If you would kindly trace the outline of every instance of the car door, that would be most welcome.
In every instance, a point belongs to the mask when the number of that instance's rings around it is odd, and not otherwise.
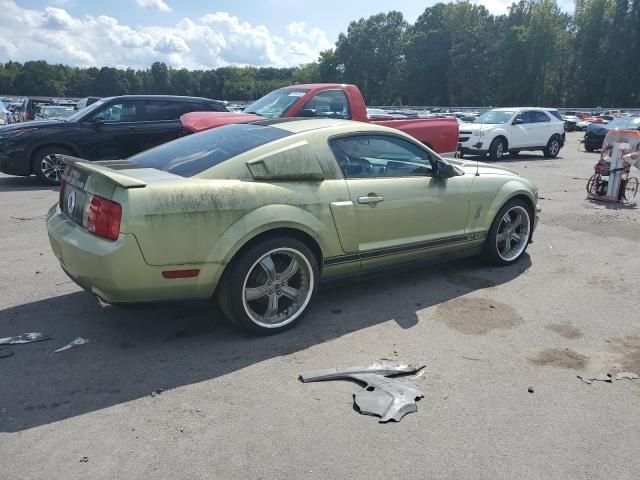
[[[554,132],[552,130],[551,118],[544,112],[539,110],[535,110],[530,112],[533,137],[535,140],[534,146],[545,146]]]
[[[140,151],[146,150],[175,139],[179,137],[182,130],[182,126],[180,120],[180,116],[184,113],[182,102],[174,100],[155,99],[157,100],[145,100],[142,102],[143,108],[143,120],[137,128],[140,138],[141,146]]]
[[[126,158],[138,152],[140,147],[136,127],[140,118],[140,106],[138,101],[132,100],[116,100],[106,103],[82,121],[81,148],[81,156],[91,160],[101,160]]]
[[[511,136],[509,144],[509,149],[514,149],[524,147],[530,147],[535,145],[533,127],[531,120],[530,111],[520,111],[514,118],[512,121],[511,132]]]
[[[437,157],[421,147],[399,136],[358,134],[331,139],[330,146],[342,170],[355,211],[356,232],[359,252],[363,269],[371,268],[427,256],[464,245],[469,202],[470,178],[463,176],[440,178],[434,177],[434,170],[437,166]]]

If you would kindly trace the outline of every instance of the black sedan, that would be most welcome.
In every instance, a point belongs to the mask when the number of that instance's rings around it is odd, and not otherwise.
[[[606,124],[590,124],[586,130],[584,139],[585,149],[590,152],[601,148],[607,133],[611,130],[640,130],[640,117],[618,117]]]
[[[47,183],[59,184],[64,167],[57,154],[76,156],[91,160],[105,160],[126,158],[142,151],[177,138],[182,132],[182,125],[179,119],[185,113],[196,111],[227,112],[223,102],[203,98],[174,96],[122,96],[101,99],[64,120],[34,121],[3,127],[0,131],[0,171],[8,174],[25,176],[34,174]]]

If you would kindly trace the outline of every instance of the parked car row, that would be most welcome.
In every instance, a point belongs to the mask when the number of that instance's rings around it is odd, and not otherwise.
[[[85,99],[86,107],[76,112],[71,106],[44,105],[37,108],[38,122],[29,122],[0,129],[0,171],[16,175],[34,174],[47,183],[58,184],[65,168],[61,155],[80,157],[90,161],[125,159],[140,152],[175,139],[181,136],[231,124],[251,123],[261,119],[294,118],[328,118],[350,120],[395,128],[410,135],[438,154],[449,156],[477,155],[499,160],[506,154],[516,155],[521,151],[541,150],[548,159],[557,156],[564,144],[564,122],[558,110],[538,108],[512,108],[494,109],[478,117],[462,112],[457,113],[475,118],[474,122],[464,123],[453,112],[436,112],[424,117],[413,111],[367,108],[359,90],[355,85],[333,84],[309,84],[286,87],[274,91],[245,108],[242,112],[229,112],[223,102],[201,98],[170,96],[129,96]]]

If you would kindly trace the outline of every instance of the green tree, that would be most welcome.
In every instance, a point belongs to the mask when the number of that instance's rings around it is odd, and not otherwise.
[[[170,86],[169,71],[167,65],[161,62],[154,62],[151,67],[149,76],[147,78],[148,82],[146,86],[149,94],[170,94]]]
[[[352,22],[348,28],[347,34],[340,34],[335,51],[337,70],[343,72],[344,81],[359,85],[369,103],[374,104],[394,104],[402,102],[404,65],[403,45],[404,35],[408,25],[401,12],[393,11],[388,13],[381,13],[368,18]]]

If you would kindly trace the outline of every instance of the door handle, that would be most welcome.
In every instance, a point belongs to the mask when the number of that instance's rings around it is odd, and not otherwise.
[[[358,203],[361,204],[368,204],[372,206],[374,206],[378,203],[384,201],[384,197],[382,196],[378,196],[371,194],[367,196],[358,197]]]

